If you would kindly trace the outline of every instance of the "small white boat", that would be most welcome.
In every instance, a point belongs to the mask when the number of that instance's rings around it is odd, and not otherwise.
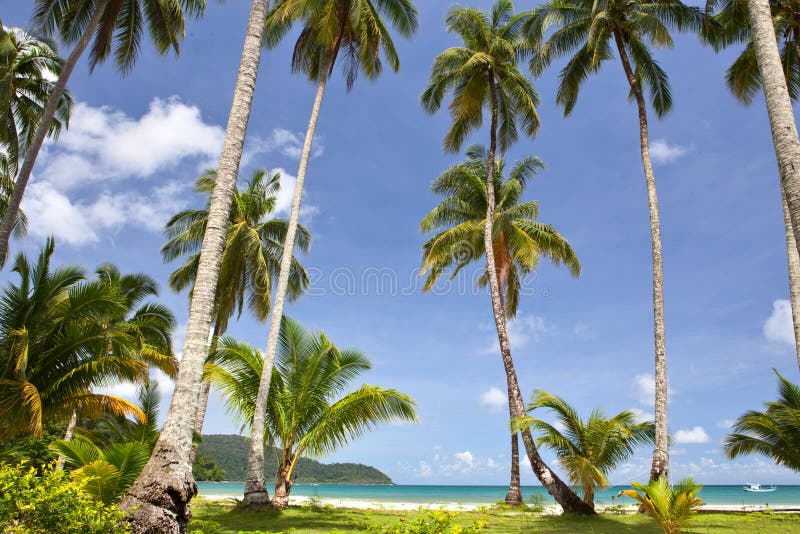
[[[777,488],[773,485],[749,484],[743,486],[744,491],[751,492],[771,492],[776,491]]]

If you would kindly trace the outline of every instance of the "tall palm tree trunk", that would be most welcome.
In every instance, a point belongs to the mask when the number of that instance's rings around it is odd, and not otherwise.
[[[511,506],[519,506],[523,504],[523,500],[521,492],[519,461],[519,456],[518,433],[514,432],[511,436],[511,467],[509,488],[504,500],[505,504]]]
[[[785,235],[787,250],[790,296],[796,353],[799,367],[800,365],[800,255],[797,250],[796,245],[796,239],[791,224],[791,219],[786,198],[781,187],[782,208],[785,228]]]
[[[269,507],[270,503],[264,479],[264,435],[266,408],[273,365],[275,359],[284,305],[287,293],[290,270],[305,180],[316,128],[328,77],[327,70],[319,81],[303,146],[292,202],[288,226],[283,249],[277,286],[270,319],[270,325],[262,374],[254,410],[244,492],[244,506],[251,509],[263,509]]]
[[[74,430],[76,426],[77,422],[77,412],[73,410],[72,414],[67,426],[63,440],[63,441],[68,442],[73,438],[74,434]],[[66,461],[66,457],[62,454],[59,454],[57,460],[56,465],[56,469],[63,470]]]
[[[656,428],[655,443],[650,475],[651,480],[669,476],[669,464],[667,414],[668,391],[664,313],[663,270],[663,262],[659,211],[655,177],[649,153],[649,142],[646,104],[640,87],[632,69],[621,37],[616,32],[614,36],[624,71],[637,103],[639,121],[641,157],[645,176],[648,200],[653,268],[653,304],[654,326],[655,372],[655,422]]]
[[[490,133],[490,145],[487,163],[487,209],[484,233],[484,241],[491,300],[500,349],[506,375],[511,407],[511,415],[514,420],[525,415],[525,409],[511,353],[506,318],[501,296],[495,262],[493,242],[493,220],[495,212],[494,172],[497,141],[498,108],[497,93],[494,78],[491,74],[489,78],[492,103],[492,113]],[[539,454],[529,429],[524,429],[521,434],[533,470],[537,477],[563,509],[565,513],[573,513],[587,515],[595,514],[594,510],[587,506],[544,462]]]
[[[202,437],[202,431],[206,414],[211,388],[211,384],[209,380],[202,380],[198,400],[197,412],[194,423],[193,436]],[[218,345],[219,337],[222,333],[221,322],[218,320],[215,321],[214,330],[208,352],[209,356],[215,353]],[[199,443],[193,442],[190,457],[190,465],[194,464]]]
[[[38,154],[47,136],[50,127],[71,75],[80,58],[89,44],[102,17],[109,0],[100,0],[97,4],[85,31],[66,60],[50,95],[34,135],[26,149],[23,163],[15,180],[13,189],[0,225],[0,265],[4,264],[7,258],[9,247],[9,240],[15,226],[24,192],[31,175]]]
[[[210,202],[208,220],[200,255],[198,269],[191,299],[189,321],[182,359],[172,399],[161,434],[149,461],[120,506],[128,512],[135,533],[184,533],[190,514],[189,501],[197,492],[189,461],[192,444],[192,437],[204,364],[209,348],[209,329],[214,315],[214,303],[232,196],[238,174],[246,131],[257,77],[269,0],[253,0],[251,7],[231,109],[218,169],[218,175]]]
[[[751,32],[751,39],[753,43],[765,98],[781,181],[788,206],[792,229],[795,236],[800,235],[800,145],[791,102],[778,50],[769,0],[747,0]],[[796,243],[795,247],[800,253],[800,243]]]

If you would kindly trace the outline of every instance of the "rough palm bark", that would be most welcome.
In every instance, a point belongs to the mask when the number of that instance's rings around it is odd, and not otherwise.
[[[791,102],[779,54],[769,0],[747,0],[751,34],[764,93],[783,191],[788,205],[792,230],[795,236],[800,235],[800,145]],[[800,243],[795,243],[795,247],[800,253]]]
[[[243,506],[255,510],[269,507],[270,503],[264,478],[264,440],[266,408],[273,366],[276,354],[281,322],[286,298],[291,264],[292,253],[295,243],[296,230],[298,225],[303,191],[316,128],[328,77],[326,72],[319,81],[303,146],[292,202],[288,226],[284,244],[275,296],[271,316],[263,370],[254,409],[245,485]]]
[[[215,297],[218,275],[227,228],[233,189],[237,178],[254,92],[260,59],[265,20],[270,0],[253,0],[251,6],[229,119],[218,168],[218,175],[210,202],[207,226],[204,236],[195,283],[193,288],[187,332],[182,359],[172,399],[161,434],[148,463],[120,506],[128,512],[134,533],[184,533],[190,515],[189,502],[197,492],[189,461],[192,444],[192,437],[204,364],[209,348],[209,329],[213,318]]]
[[[787,250],[790,297],[796,353],[799,367],[800,365],[800,255],[797,250],[796,245],[796,239],[792,228],[788,205],[781,186],[782,211],[784,219],[786,244]]]
[[[649,137],[646,105],[641,87],[631,66],[621,37],[615,32],[614,37],[626,77],[637,104],[640,132],[641,157],[645,176],[649,211],[652,257],[652,285],[654,329],[655,375],[655,414],[656,436],[650,475],[651,480],[669,476],[669,461],[667,417],[668,390],[664,315],[663,262],[659,211],[655,177],[649,151]]]
[[[77,412],[73,411],[64,435],[63,441],[68,442],[73,438],[74,434],[74,430],[76,426],[77,422]],[[56,465],[56,469],[63,470],[66,461],[66,457],[62,454],[59,454],[57,460]]]
[[[493,242],[493,223],[495,211],[494,173],[497,142],[498,108],[497,92],[494,77],[489,75],[492,110],[490,132],[490,144],[487,162],[487,208],[484,232],[484,242],[491,300],[501,356],[506,374],[511,416],[514,420],[523,417],[526,413],[511,353],[506,317],[501,295],[495,262]],[[529,428],[521,431],[523,442],[534,473],[544,486],[566,513],[588,515],[594,515],[595,511],[586,505],[544,462],[539,454]]]
[[[521,506],[523,503],[521,488],[519,464],[519,454],[518,435],[516,432],[511,434],[511,467],[509,488],[504,500],[505,504],[511,506]]]
[[[9,240],[16,224],[24,192],[31,175],[36,159],[48,133],[51,124],[54,118],[70,77],[80,58],[89,44],[110,0],[99,0],[85,31],[66,60],[50,95],[36,130],[26,150],[23,163],[15,180],[14,186],[0,225],[0,265],[4,264],[8,256]]]
[[[272,505],[276,508],[283,509],[287,509],[289,502],[289,496],[292,484],[291,477],[291,464],[284,461],[278,468],[276,475],[276,481],[275,490],[272,501]],[[288,454],[292,454],[290,450]],[[284,456],[287,454],[284,451]]]
[[[193,430],[193,436],[202,437],[202,431],[207,410],[211,387],[210,380],[202,380],[198,398],[197,412],[195,418]],[[216,320],[215,323],[208,354],[212,355],[217,351],[218,341],[223,329],[219,320]],[[193,441],[190,457],[190,465],[194,464],[199,443]]]

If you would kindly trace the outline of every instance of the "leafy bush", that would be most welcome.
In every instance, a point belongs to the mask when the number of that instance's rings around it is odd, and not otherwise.
[[[456,524],[451,524],[456,514],[443,510],[427,511],[411,521],[406,521],[401,518],[400,522],[390,525],[381,525],[373,524],[368,527],[369,534],[472,534],[485,528],[486,524],[480,520],[470,526],[466,527]]]
[[[34,468],[23,464],[12,465],[0,464],[0,531],[9,534],[94,534],[124,533],[129,531],[122,512],[118,509],[95,501],[83,491],[79,483],[71,480],[69,476],[51,465],[43,469],[40,478]]]
[[[622,494],[634,499],[643,507],[647,514],[654,518],[661,527],[664,534],[679,534],[683,526],[702,504],[702,499],[696,496],[702,486],[697,484],[690,478],[683,479],[671,487],[666,478],[662,477],[657,480],[651,481],[646,485],[636,482],[632,484],[633,490],[623,490]]]

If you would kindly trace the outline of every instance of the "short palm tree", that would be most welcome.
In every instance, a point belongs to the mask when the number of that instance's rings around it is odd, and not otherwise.
[[[495,168],[495,197],[497,201],[493,226],[493,244],[496,270],[503,306],[507,317],[513,318],[517,313],[521,281],[536,268],[543,256],[558,264],[565,263],[575,277],[580,273],[580,264],[570,245],[553,227],[537,221],[538,202],[521,202],[526,185],[544,165],[538,158],[530,157],[514,164],[508,177],[504,177],[505,161],[497,157]],[[426,292],[432,288],[446,271],[453,278],[468,264],[483,260],[485,253],[483,236],[486,211],[487,154],[484,147],[476,145],[467,149],[467,160],[447,170],[433,182],[432,192],[446,197],[421,221],[420,228],[423,233],[437,232],[423,245],[423,269],[428,272],[423,288]],[[518,458],[518,439],[516,431],[512,436],[512,452],[511,481],[506,501],[510,505],[522,505]],[[488,284],[488,276],[484,271],[477,282],[483,287]],[[509,390],[509,399],[514,396]]]
[[[159,440],[147,465],[120,505],[129,515],[136,532],[180,531],[185,529],[189,519],[189,502],[198,491],[192,477],[191,454],[197,410],[202,386],[203,369],[209,348],[209,334],[215,315],[214,301],[218,284],[218,274],[222,259],[226,238],[233,191],[237,181],[259,68],[269,0],[251,0],[249,14],[227,127],[217,170],[217,178],[211,198],[208,221],[201,248],[191,299],[187,330],[178,377]]]
[[[458,35],[464,45],[448,48],[434,60],[428,86],[421,96],[422,107],[429,113],[438,112],[447,94],[453,94],[449,107],[452,123],[444,139],[445,152],[458,152],[468,136],[482,125],[484,109],[490,113],[489,144],[486,160],[486,211],[483,238],[484,251],[487,263],[486,271],[496,329],[510,396],[509,402],[512,419],[524,415],[525,408],[512,358],[505,312],[495,260],[493,223],[495,219],[495,161],[499,150],[502,155],[517,139],[521,128],[525,136],[533,137],[538,129],[539,117],[536,107],[539,100],[536,90],[517,66],[530,50],[521,32],[528,14],[515,15],[512,0],[497,0],[490,12],[456,6],[449,11],[446,22],[448,31]],[[534,472],[565,511],[590,514],[594,512],[543,463],[529,430],[524,430],[523,440]]]
[[[234,413],[244,428],[250,428],[252,440],[261,440],[275,445],[278,456],[278,469],[272,505],[281,508],[287,507],[292,483],[292,473],[300,457],[307,455],[319,457],[333,452],[380,423],[399,421],[416,421],[415,403],[410,397],[395,390],[365,384],[349,393],[345,390],[357,377],[371,368],[366,356],[356,350],[340,350],[322,333],[312,333],[290,318],[283,317],[279,351],[273,369],[265,419],[267,431],[261,436],[251,433],[261,374],[265,371],[265,361],[257,349],[227,336],[221,341],[213,363],[207,367],[207,374],[224,395],[228,409]]]
[[[347,90],[351,89],[359,72],[374,80],[382,71],[381,52],[395,73],[399,68],[399,60],[391,35],[384,18],[404,37],[410,37],[417,29],[417,12],[411,0],[279,0],[267,17],[264,43],[269,47],[275,46],[295,23],[300,23],[303,28],[294,49],[292,68],[305,74],[317,87],[302,151],[292,202],[288,229],[284,243],[284,249],[266,348],[266,370],[270,369],[275,358],[284,304],[290,278],[291,267],[288,259],[294,247],[303,191],[317,123],[327,82],[342,51]],[[244,506],[255,509],[264,507],[270,502],[263,476],[263,444],[258,440],[251,440],[244,494]],[[263,376],[254,425],[255,433],[261,433],[265,424],[263,416],[271,374],[267,371]]]
[[[41,436],[44,424],[51,422],[66,422],[77,411],[92,417],[105,413],[143,417],[139,408],[121,398],[92,392],[93,388],[124,380],[138,380],[146,371],[149,365],[143,359],[130,357],[129,351],[118,353],[107,350],[110,343],[116,343],[116,331],[107,327],[106,318],[123,313],[126,301],[120,293],[101,281],[86,281],[83,271],[78,267],[66,266],[53,270],[49,267],[55,246],[51,238],[47,243],[34,264],[21,254],[15,259],[14,270],[21,278],[18,284],[8,284],[0,299],[0,436],[7,437],[26,435]]]
[[[575,106],[581,87],[590,74],[598,72],[602,64],[618,55],[632,97],[637,104],[641,154],[649,206],[653,279],[656,440],[651,471],[651,481],[668,474],[669,462],[667,424],[667,375],[663,283],[663,267],[660,218],[655,177],[650,157],[647,108],[644,91],[649,92],[651,107],[659,118],[669,112],[672,106],[671,90],[667,75],[653,56],[652,48],[669,48],[673,46],[670,29],[702,31],[706,20],[699,8],[687,6],[679,0],[605,0],[599,3],[589,0],[554,0],[539,6],[525,28],[535,47],[530,64],[533,73],[540,74],[556,57],[572,55],[560,75],[557,102],[563,106],[565,115],[569,115]]]
[[[8,243],[24,193],[38,155],[46,136],[54,129],[53,120],[63,114],[66,87],[73,70],[89,44],[94,40],[89,56],[90,68],[104,61],[113,53],[115,65],[124,75],[132,68],[141,47],[142,35],[146,26],[157,51],[163,55],[171,49],[177,53],[185,32],[184,14],[199,15],[205,10],[205,0],[75,0],[36,0],[34,25],[38,33],[47,36],[58,34],[62,41],[75,46],[58,73],[57,79],[40,102],[44,107],[29,137],[23,162],[18,173],[14,190],[7,207],[7,215],[0,225],[0,261],[4,261],[8,251]]]
[[[601,410],[594,410],[585,422],[578,414],[575,409],[562,399],[539,389],[535,394],[535,400],[527,406],[529,413],[542,408],[549,410],[557,422],[552,424],[536,417],[527,417],[520,420],[518,424],[529,426],[538,433],[537,443],[554,451],[572,484],[582,489],[584,502],[593,507],[595,487],[608,488],[608,474],[632,455],[639,446],[653,442],[655,431],[653,422],[637,422],[633,411],[624,411],[610,418],[606,417]]]
[[[214,353],[216,341],[227,329],[229,319],[235,315],[240,318],[246,303],[250,313],[260,322],[266,321],[270,310],[271,287],[277,277],[288,225],[287,220],[270,218],[275,209],[280,186],[280,173],[260,169],[255,171],[243,189],[234,188],[228,226],[228,233],[222,255],[217,293],[215,299],[215,316],[210,353]],[[208,170],[196,181],[195,192],[209,196],[205,209],[185,210],[172,217],[166,224],[165,231],[168,240],[161,250],[164,260],[169,261],[188,255],[186,261],[171,274],[169,282],[172,289],[178,291],[194,286],[202,242],[207,227],[210,199],[216,180],[216,170]],[[288,288],[290,301],[299,297],[308,285],[309,281],[307,273],[296,257],[292,254]],[[210,391],[209,381],[203,381],[194,428],[195,433],[201,434]],[[299,224],[294,248],[306,253],[310,247],[311,238],[307,229]]]
[[[690,478],[683,479],[672,487],[664,476],[657,480],[651,481],[646,485],[636,482],[632,484],[633,490],[622,490],[622,494],[636,500],[642,509],[657,521],[664,534],[680,534],[682,528],[703,504],[702,499],[696,495],[703,487],[697,484]]]
[[[9,177],[13,180],[19,162],[32,139],[43,114],[49,95],[53,92],[55,84],[51,77],[60,73],[63,62],[56,52],[55,44],[47,39],[34,37],[20,28],[5,28],[0,20],[0,148],[8,155]],[[63,126],[67,126],[72,100],[68,93],[64,92],[59,101],[54,118],[51,122],[48,134],[56,137]]]
[[[736,99],[748,106],[761,87],[760,75],[753,42],[750,37],[749,16],[746,0],[709,0],[706,4],[706,12],[710,14],[717,10],[713,17],[714,25],[709,25],[710,31],[705,33],[705,37],[715,49],[719,50],[735,43],[745,43],[745,48],[726,72],[726,83]],[[776,36],[781,42],[780,58],[790,97],[796,101],[800,96],[800,2],[793,0],[782,0],[770,3]],[[787,249],[791,304],[795,339],[796,355],[800,365],[800,259],[782,181],[780,181],[783,214]]]
[[[776,372],[778,379],[779,398],[775,401],[765,402],[763,411],[749,411],[737,419],[733,426],[734,433],[727,436],[723,444],[723,450],[731,459],[750,454],[759,454],[769,457],[776,463],[800,473],[800,386],[794,384]]]

